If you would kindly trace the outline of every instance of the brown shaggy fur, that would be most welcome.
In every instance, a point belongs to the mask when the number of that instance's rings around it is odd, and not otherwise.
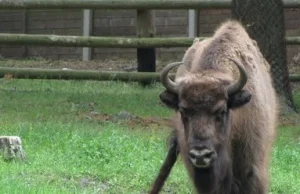
[[[246,104],[236,109],[230,110],[227,116],[229,121],[226,125],[230,129],[227,134],[216,136],[217,132],[209,129],[210,122],[208,117],[197,117],[197,124],[208,129],[200,132],[186,133],[183,119],[178,111],[175,117],[175,126],[181,155],[196,189],[200,193],[210,193],[219,194],[223,193],[256,194],[263,194],[267,193],[268,187],[268,167],[271,148],[275,134],[275,130],[278,110],[277,99],[271,78],[269,65],[262,55],[255,41],[250,38],[241,24],[236,21],[227,21],[219,27],[211,38],[201,41],[195,39],[194,43],[186,52],[183,58],[184,65],[177,70],[176,81],[179,85],[180,90],[178,95],[181,105],[191,107],[196,110],[208,112],[212,110],[215,105],[229,99],[221,89],[239,78],[239,73],[237,67],[227,58],[233,58],[240,61],[244,66],[248,76],[248,81],[243,89],[249,91],[251,95],[251,100]],[[200,135],[196,133],[209,137],[214,136],[214,143],[224,149],[224,155],[219,156],[221,160],[216,168],[213,172],[203,172],[203,170],[198,171],[190,162],[188,154],[188,143],[187,139],[192,135]],[[206,185],[212,184],[206,188]]]

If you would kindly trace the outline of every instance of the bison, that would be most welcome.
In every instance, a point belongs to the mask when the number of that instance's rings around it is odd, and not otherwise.
[[[250,38],[245,29],[239,21],[229,20],[220,25],[213,36],[202,41],[195,39],[192,45],[185,53],[182,62],[173,63],[166,66],[161,73],[161,82],[166,89],[159,95],[160,100],[168,107],[174,110],[174,121],[175,137],[178,144],[180,154],[196,191],[201,194],[265,194],[268,190],[268,167],[274,139],[278,112],[278,101],[271,77],[269,64],[264,58],[256,42]],[[168,73],[176,66],[179,66],[174,82],[169,78]],[[165,165],[169,163],[173,166],[176,154],[174,146],[170,151],[173,155],[167,159],[172,161],[165,161]]]

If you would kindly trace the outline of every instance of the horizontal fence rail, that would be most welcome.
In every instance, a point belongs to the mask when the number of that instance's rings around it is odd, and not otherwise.
[[[75,36],[46,35],[39,35],[17,34],[8,34],[0,33],[0,44],[19,45],[29,45],[52,46],[77,47],[81,47],[116,48],[147,48],[170,47],[189,47],[192,43],[194,39],[185,37],[165,37],[157,38],[159,37],[149,38],[138,38],[116,37],[109,37]],[[286,37],[286,43],[292,45],[300,45],[300,37]],[[200,41],[208,37],[199,37]]]
[[[73,80],[88,80],[109,81],[113,81],[136,82],[160,82],[160,73],[154,72],[130,72],[106,71],[84,70],[73,70],[51,69],[29,68],[20,68],[0,67],[0,78],[27,79],[50,79]],[[290,74],[288,79],[292,82],[296,82],[300,81],[300,74]],[[169,75],[171,79],[174,79],[175,75],[174,73],[170,73]]]
[[[300,74],[289,74],[289,78],[290,82],[299,82],[300,80]]]
[[[230,7],[231,1],[218,0],[214,1],[204,0],[201,1],[197,0],[144,0],[2,0],[0,3],[0,9],[25,9],[23,8],[31,9],[41,9],[45,8],[50,9],[175,9],[208,8],[223,8]]]
[[[10,34],[0,33],[0,44],[19,45],[34,45],[55,46],[78,47],[99,47],[122,48],[133,48],[146,47],[150,48],[157,47],[183,47],[190,46],[194,39],[183,37],[167,38],[137,38],[117,37],[113,37],[79,36],[71,36],[49,35],[39,35],[17,34]],[[204,39],[205,37],[199,38]]]
[[[285,40],[288,45],[300,45],[300,37],[293,36],[295,37],[285,37]]]
[[[0,9],[188,9],[211,8],[230,8],[231,4],[231,0],[213,0],[215,1],[207,0],[0,0]],[[300,8],[300,2],[297,0],[283,0],[285,8]]]
[[[137,82],[144,81],[160,81],[160,74],[153,72],[112,72],[106,71],[84,70],[72,70],[52,69],[30,68],[20,68],[0,67],[0,78],[4,78],[31,79],[51,79],[74,80],[87,80],[110,81],[139,81]]]

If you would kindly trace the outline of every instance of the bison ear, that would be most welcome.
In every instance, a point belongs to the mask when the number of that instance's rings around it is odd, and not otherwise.
[[[159,96],[160,99],[163,104],[164,104],[168,107],[172,109],[178,110],[178,95],[170,92],[166,90],[162,92]]]
[[[237,93],[233,95],[229,96],[228,105],[229,108],[232,109],[240,107],[244,105],[250,101],[252,95],[251,95],[249,91],[245,90],[242,90]]]

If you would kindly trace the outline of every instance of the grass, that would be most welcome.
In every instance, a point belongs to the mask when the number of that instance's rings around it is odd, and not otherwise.
[[[138,193],[148,187],[149,181],[156,172],[156,168],[159,164],[163,153],[163,145],[161,144],[165,135],[160,132],[147,132],[146,135],[141,131],[136,131],[128,133],[128,128],[112,124],[107,124],[100,128],[94,129],[94,125],[66,124],[50,122],[51,123],[40,123],[32,124],[28,123],[21,126],[17,126],[10,130],[14,134],[19,131],[19,135],[23,138],[27,156],[27,163],[2,163],[0,168],[2,177],[1,184],[6,186],[0,188],[1,193],[18,193],[20,187],[26,193],[34,193],[38,191],[42,193],[54,193],[58,191],[61,193],[97,193],[101,192],[110,193]],[[12,183],[17,185],[6,184],[4,183]]]
[[[299,166],[300,158],[300,132],[299,127],[283,127],[279,129],[275,146],[273,150],[271,170],[271,193],[282,194],[296,194],[300,193],[300,170]]]
[[[5,162],[0,159],[0,193],[106,193],[111,194],[118,193],[135,194],[146,193],[154,178],[166,153],[165,140],[169,133],[168,127],[152,122],[142,122],[130,123],[121,119],[117,120],[105,119],[99,115],[118,115],[121,111],[125,111],[132,116],[137,116],[141,118],[167,118],[172,112],[159,105],[158,94],[162,89],[160,85],[145,89],[136,84],[112,82],[80,81],[28,80],[0,79],[0,129],[2,135],[17,135],[21,137],[26,154],[26,162]],[[300,193],[300,127],[296,125],[287,125],[278,129],[278,135],[272,157],[270,194],[295,194]],[[191,187],[182,163],[178,162],[173,169],[162,193],[192,193]],[[295,96],[296,103],[300,104],[298,92]],[[92,118],[91,113],[97,115]]]

